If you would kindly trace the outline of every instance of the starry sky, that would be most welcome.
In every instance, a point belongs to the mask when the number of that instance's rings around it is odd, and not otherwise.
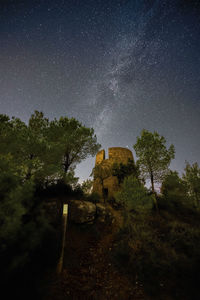
[[[46,117],[52,119],[62,116],[75,117],[85,125],[94,128],[99,142],[104,149],[115,146],[127,147],[131,149],[142,129],[155,130],[166,138],[168,145],[175,144],[176,156],[170,167],[177,170],[182,174],[186,161],[200,163],[200,52],[200,1],[188,0],[103,0],[36,0],[32,1],[0,0],[0,113],[18,117],[27,122],[34,110],[43,111]],[[88,178],[94,165],[95,158],[89,158],[77,167],[76,175],[80,177],[80,181]]]

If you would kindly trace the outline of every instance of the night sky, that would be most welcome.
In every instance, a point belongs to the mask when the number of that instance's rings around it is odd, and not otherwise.
[[[43,111],[45,115],[51,119],[62,116],[75,117],[85,125],[94,128],[99,141],[105,149],[114,146],[127,147],[131,149],[142,129],[155,130],[166,138],[168,144],[175,144],[176,156],[171,165],[172,169],[178,170],[181,174],[185,165],[185,160],[200,163],[200,138],[199,134],[200,124],[200,1],[182,0],[165,1],[141,0],[124,1],[74,0],[58,1],[54,0],[32,1],[4,1],[0,0],[0,113],[18,117],[27,122],[31,114],[36,110]],[[79,165],[76,174],[82,180],[88,178],[94,164],[95,158],[91,158]]]

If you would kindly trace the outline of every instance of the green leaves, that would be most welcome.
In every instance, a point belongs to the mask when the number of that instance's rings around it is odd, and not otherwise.
[[[127,164],[119,163],[121,164],[115,163],[113,164],[112,169],[112,174],[113,176],[117,176],[119,184],[121,184],[125,178],[131,175],[133,175],[138,178],[139,176],[139,170],[137,166],[135,165],[134,161],[133,161],[129,159]]]
[[[121,191],[117,192],[115,197],[116,197],[117,202],[121,204],[126,210],[128,212],[132,211],[132,210],[137,212],[139,213],[151,210],[153,206],[153,201],[152,197],[148,195],[148,192],[146,188],[139,181],[139,180],[132,175],[124,179],[124,182],[123,182]]]
[[[140,137],[137,137],[137,141],[134,147],[137,157],[139,158],[137,162],[140,166],[140,170],[144,178],[150,178],[152,185],[152,189],[154,192],[154,182],[160,182],[166,172],[171,161],[174,157],[175,152],[173,144],[167,150],[166,146],[166,141],[164,137],[159,135],[157,132],[152,133],[147,130],[143,130]]]
[[[170,171],[165,177],[162,183],[161,191],[164,196],[168,198],[172,197],[174,194],[174,197],[185,197],[186,195],[186,187],[183,180],[178,176],[178,172],[176,171],[171,171],[170,169]]]
[[[62,183],[73,187],[77,186],[78,178],[75,177],[74,171],[76,164],[90,155],[95,155],[100,146],[98,143],[93,129],[84,126],[74,118],[62,117],[58,120],[49,121],[42,112],[35,111],[31,116],[27,125],[16,117],[11,119],[5,115],[0,115],[0,228],[0,236],[1,242],[0,246],[1,264],[2,268],[8,272],[12,269],[23,266],[31,255],[42,242],[52,229],[48,219],[44,212],[42,198],[36,198],[38,191],[62,178]],[[12,252],[12,256],[8,255]]]
[[[183,179],[185,182],[187,186],[189,195],[194,199],[195,206],[198,207],[200,206],[200,169],[197,163],[195,163],[191,165],[187,162],[186,163],[185,172],[183,175]]]
[[[78,163],[85,159],[90,155],[95,155],[101,146],[97,143],[97,139],[92,128],[88,128],[82,125],[80,122],[73,118],[69,119],[66,117],[62,117],[58,120],[55,120],[50,123],[48,134],[49,140],[50,140],[52,149],[57,149],[58,153],[60,156],[60,163],[61,167],[66,174],[69,168],[74,166]]]
[[[42,112],[35,111],[31,116],[27,125],[19,119],[13,117],[12,119],[5,115],[0,115],[0,154],[5,155],[9,154],[15,165],[19,175],[25,180],[33,179],[38,184],[42,185],[47,181],[54,176],[55,178],[66,177],[67,173],[79,163],[90,155],[95,155],[100,146],[98,143],[93,129],[83,126],[80,122],[73,118],[62,117],[58,120],[49,121]]]
[[[16,175],[15,168],[9,158],[4,156],[0,158],[0,201],[0,221],[1,227],[0,234],[0,238],[3,244],[1,246],[2,248],[5,241],[5,246],[9,242],[16,238],[18,233],[22,226],[22,216],[27,212],[25,206],[25,201],[30,200],[32,196],[32,182],[29,182],[23,185],[20,184],[20,178]]]

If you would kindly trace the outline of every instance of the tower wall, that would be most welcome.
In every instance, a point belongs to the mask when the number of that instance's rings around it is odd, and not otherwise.
[[[105,161],[105,150],[104,149],[100,151],[99,151],[96,156],[96,160],[95,165],[99,164],[100,162],[101,164],[104,159]]]
[[[105,159],[105,150],[102,150],[97,153],[96,158],[95,166],[101,164],[102,169],[103,168],[111,168],[114,162],[115,163],[121,164],[119,163],[127,164],[129,159],[134,161],[133,155],[131,151],[129,149],[120,147],[113,147],[108,149],[108,159]],[[110,176],[104,179],[103,181],[103,185],[101,184],[101,180],[97,177],[94,181],[93,188],[93,192],[94,192],[98,193],[103,199],[103,189],[106,189],[106,193],[108,197],[113,197],[115,193],[115,192],[119,190],[119,185],[117,177],[115,176],[110,175]]]
[[[108,149],[109,159],[110,160],[114,161],[114,162],[127,164],[129,159],[133,160],[133,155],[131,151],[129,149],[120,147],[113,147]]]

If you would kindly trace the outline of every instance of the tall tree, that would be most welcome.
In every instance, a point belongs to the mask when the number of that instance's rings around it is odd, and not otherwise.
[[[43,187],[50,176],[53,179],[57,179],[63,167],[66,175],[66,182],[76,186],[77,180],[74,175],[74,168],[77,163],[91,154],[95,154],[99,149],[93,129],[87,128],[83,126],[75,119],[61,118],[59,121],[55,120],[51,122],[45,117],[42,112],[35,111],[30,118],[28,124],[17,118],[9,118],[8,116],[0,114],[0,220],[0,236],[1,242],[0,246],[1,266],[3,270],[8,270],[15,269],[27,262],[29,258],[35,250],[45,239],[53,229],[45,215],[41,199],[37,197],[35,192],[38,185]],[[15,253],[12,258],[9,253]]]
[[[72,174],[77,163],[79,163],[90,155],[95,155],[101,146],[97,143],[97,139],[92,128],[88,128],[84,126],[77,120],[73,118],[62,117],[58,120],[49,121],[42,112],[35,111],[29,120],[28,125],[16,118],[11,119],[5,115],[0,115],[0,154],[5,155],[9,154],[14,163],[18,166],[18,170],[21,174],[22,180],[27,180],[32,179],[36,182],[41,185],[55,178],[62,178],[69,179],[68,173]]]
[[[134,147],[136,154],[138,158],[138,163],[140,167],[140,170],[144,178],[150,179],[151,183],[152,192],[155,193],[155,189],[154,186],[155,182],[160,182],[168,170],[169,165],[175,154],[174,146],[172,145],[167,149],[166,145],[166,141],[164,137],[159,135],[157,132],[152,133],[147,130],[143,130],[140,137],[137,137],[137,141]]]
[[[25,180],[32,179],[37,177],[41,180],[43,179],[48,171],[45,169],[49,168],[49,162],[48,158],[52,153],[49,148],[47,139],[45,135],[44,129],[48,127],[48,119],[44,119],[43,113],[35,112],[31,117],[29,121],[28,125],[19,119],[15,118],[9,119],[10,118],[0,115],[0,151],[1,155],[9,154],[11,159],[13,159],[13,162],[18,168],[19,175]]]
[[[195,204],[196,208],[200,206],[200,169],[197,163],[195,163],[191,165],[187,162],[186,163],[185,172],[183,175],[183,180],[186,182],[188,190],[189,195],[194,199]]]
[[[61,159],[60,164],[64,177],[70,168],[75,166],[90,155],[94,156],[100,148],[100,144],[97,143],[97,139],[95,134],[93,128],[88,128],[84,126],[77,120],[73,118],[70,119],[66,117],[62,117],[58,120],[54,119],[50,124],[49,131],[49,138],[51,143],[51,147],[54,149],[56,148],[59,153]]]
[[[50,148],[50,145],[48,140],[47,131],[49,127],[49,119],[45,118],[42,112],[35,111],[31,116],[29,120],[26,132],[24,144],[24,158],[26,159],[26,163],[27,169],[26,178],[34,178],[38,182],[44,183],[46,177],[51,175],[56,172],[56,161],[54,158],[53,153]],[[53,155],[53,160],[52,158]]]

